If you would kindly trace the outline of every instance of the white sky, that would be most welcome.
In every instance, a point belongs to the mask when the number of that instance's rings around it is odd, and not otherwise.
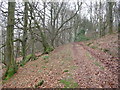
[[[25,1],[30,1],[39,2],[43,1],[48,2],[69,2],[67,1],[71,2],[75,2],[79,1],[84,2],[88,2],[88,3],[92,1],[93,2],[99,1],[104,2],[102,1],[115,2],[119,0],[24,0]],[[23,0],[12,0],[8,0],[12,2],[14,1],[19,2],[23,2]],[[0,2],[3,1],[7,1],[5,0],[0,0]]]

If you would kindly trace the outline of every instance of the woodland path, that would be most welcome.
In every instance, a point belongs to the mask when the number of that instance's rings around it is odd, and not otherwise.
[[[17,73],[10,79],[3,84],[3,87],[6,88],[25,88],[30,87],[34,88],[42,79],[44,82],[41,86],[38,86],[38,88],[62,88],[66,87],[71,88],[110,88],[116,88],[118,83],[117,80],[118,80],[117,75],[117,62],[106,59],[110,57],[110,56],[97,50],[98,51],[93,50],[93,49],[86,46],[82,43],[72,43],[70,44],[64,45],[57,48],[52,52],[48,55],[45,55],[38,58],[37,60],[29,62],[23,67],[20,67]],[[48,56],[49,58],[47,59],[43,59],[44,56]],[[102,55],[97,55],[100,54]]]
[[[117,70],[118,69],[114,70],[117,66],[117,62],[114,62],[110,60],[106,60],[109,59],[109,56],[104,53],[101,52],[97,50],[97,52],[93,49],[90,48],[86,46],[82,43],[74,43],[73,46],[74,57],[75,61],[78,66],[77,77],[78,82],[81,88],[116,88],[117,86],[118,79],[117,78]],[[112,71],[111,68],[109,66],[113,66]],[[100,54],[99,55],[99,56],[96,55]],[[100,60],[103,59],[102,61]],[[110,65],[107,65],[108,64]]]

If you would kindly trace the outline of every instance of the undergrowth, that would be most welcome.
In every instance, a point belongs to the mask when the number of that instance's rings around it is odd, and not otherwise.
[[[16,69],[11,67],[6,71],[5,76],[3,79],[3,80],[7,80],[11,78],[16,72],[18,70],[14,70]],[[16,68],[17,69],[18,69],[17,65]]]
[[[60,83],[64,84],[64,88],[77,88],[78,87],[78,83],[76,83],[71,81],[63,80],[64,79],[60,80]]]
[[[35,88],[37,88],[42,85],[43,85],[44,81],[44,80],[39,81],[41,82],[37,82],[39,83],[35,85]]]
[[[19,62],[20,66],[23,66],[31,59],[32,55],[31,53],[30,55],[26,56],[25,60],[20,61],[20,64]]]

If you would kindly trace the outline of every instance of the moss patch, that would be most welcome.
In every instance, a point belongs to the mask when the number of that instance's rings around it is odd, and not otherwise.
[[[63,72],[68,72],[68,70],[64,70]]]
[[[23,66],[31,59],[32,55],[31,53],[30,55],[26,56],[26,59],[21,61],[20,60],[20,64],[19,62],[20,66]]]
[[[55,49],[51,48],[53,47],[48,47],[44,52],[44,54],[48,54]]]
[[[49,56],[43,56],[42,58],[45,60],[49,58]]]
[[[37,88],[42,85],[43,85],[44,81],[45,80],[41,80],[40,82],[37,83],[39,84],[35,85],[35,88]]]
[[[78,87],[78,83],[72,82],[72,81],[60,80],[60,83],[64,84],[64,88],[77,88]]]
[[[4,80],[8,80],[10,78],[16,73],[14,68],[8,68],[10,69],[6,72]]]
[[[46,68],[46,66],[42,66],[42,68]]]

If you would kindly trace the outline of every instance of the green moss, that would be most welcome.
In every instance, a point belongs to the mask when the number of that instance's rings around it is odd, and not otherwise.
[[[42,58],[45,60],[49,58],[49,56],[43,56]]]
[[[35,88],[37,88],[43,84],[44,82],[44,80],[42,80],[39,82],[38,83],[36,86],[35,84]]]
[[[32,55],[31,58],[32,62],[34,60],[37,60],[37,57],[34,55]]]
[[[68,70],[64,70],[63,72],[68,72]]]
[[[80,41],[87,41],[91,39],[89,38],[84,35],[79,35],[77,36],[75,41],[79,42]]]
[[[24,66],[25,65],[24,61],[20,61],[20,66]]]
[[[8,68],[10,69],[6,72],[4,80],[8,80],[10,78],[16,73],[14,68]]]
[[[26,57],[25,61],[28,62],[32,56],[32,54],[30,54],[27,56]]]
[[[77,88],[78,87],[78,83],[73,82],[64,80],[60,80],[60,83],[63,83],[65,88]]]
[[[28,54],[30,55],[26,56],[25,60],[20,61],[20,66],[23,66],[31,59],[32,55],[33,54]]]
[[[53,48],[52,47],[48,47],[44,52],[45,54],[49,54],[52,50],[53,52]]]
[[[42,68],[46,68],[46,66],[42,66]]]

